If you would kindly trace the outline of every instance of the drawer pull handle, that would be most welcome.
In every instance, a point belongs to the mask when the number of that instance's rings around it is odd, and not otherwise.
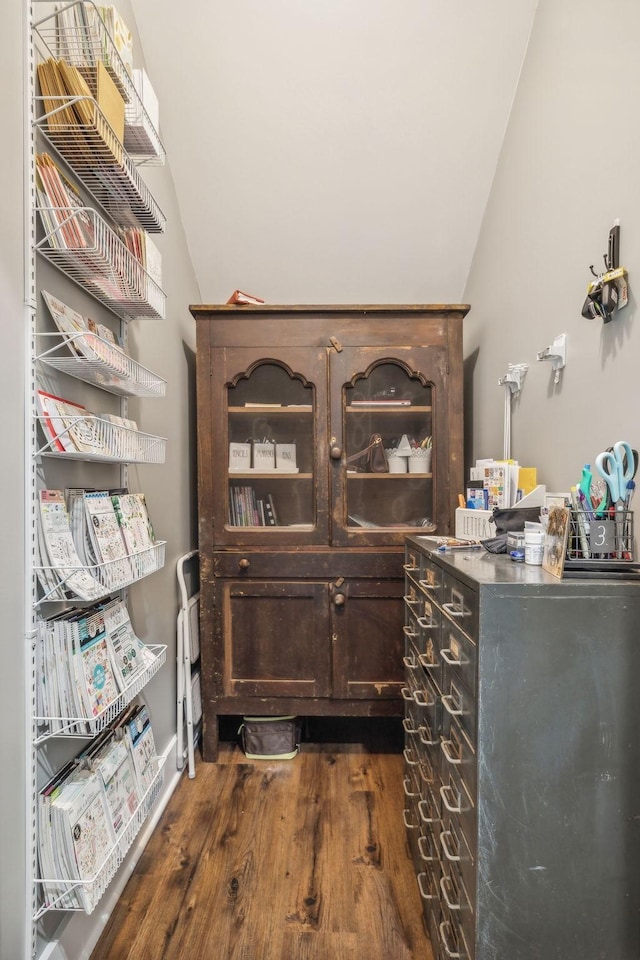
[[[416,658],[412,655],[408,655],[403,657],[403,665],[409,669],[415,669],[416,665]]]
[[[407,572],[415,572],[419,569],[416,565],[411,562],[403,564],[403,569]]]
[[[425,580],[418,580],[419,586],[426,590],[432,590],[436,589],[438,585],[435,583],[431,583]]]
[[[446,648],[440,651],[440,654],[443,660],[450,666],[462,666],[462,659],[454,659],[451,655],[450,649]]]
[[[426,854],[423,848],[426,843],[428,838],[421,834],[418,839],[418,847],[421,859],[426,862],[431,862],[437,859],[428,852]]]
[[[421,665],[425,668],[432,668],[436,666],[436,663],[432,660],[428,658],[427,654],[419,654],[418,659]]]
[[[433,823],[438,822],[439,818],[435,817],[427,816],[424,812],[430,813],[425,799],[421,799],[418,804],[418,808],[420,815],[420,817],[423,823]]]
[[[405,733],[410,734],[416,734],[420,731],[412,725],[410,718],[406,717],[402,721],[402,725]]]
[[[403,632],[405,636],[412,638],[416,637],[417,635],[411,628],[410,626],[403,626]]]
[[[418,829],[418,823],[415,824],[408,822],[409,811],[405,807],[403,810],[403,819],[405,827],[409,830],[413,830]]]
[[[443,608],[450,616],[455,617],[461,618],[465,615],[464,611],[455,606],[453,603],[449,602],[450,603],[443,603]]]
[[[437,741],[433,739],[431,734],[427,727],[420,725],[417,732],[420,740],[423,745],[427,746],[431,746],[436,745]]]
[[[444,785],[440,787],[440,794],[444,805],[447,811],[451,813],[461,813],[462,809],[460,799],[456,807],[451,799],[454,795],[453,789],[448,785]]]
[[[440,888],[445,901],[450,910],[455,911],[460,911],[460,903],[454,903],[449,899],[448,890],[451,885],[450,877],[444,876],[440,878]]]
[[[450,861],[455,862],[460,862],[461,857],[452,852],[449,846],[448,839],[452,836],[451,831],[444,831],[440,833],[440,842],[446,858]]]
[[[424,881],[426,880],[426,874],[422,872],[417,875],[417,880],[419,888],[420,895],[424,900],[435,899],[436,895],[435,893],[428,893],[425,889]]]
[[[403,778],[403,786],[404,792],[407,797],[414,797],[418,796],[418,791],[413,792],[409,789],[411,785],[408,777]]]
[[[444,921],[439,924],[440,937],[447,957],[453,960],[457,960],[461,956],[459,951],[451,950],[449,946],[447,933],[444,932],[450,929],[450,921]]]
[[[404,598],[405,603],[410,606],[414,605],[418,605],[421,601],[420,598],[412,597],[405,595]]]
[[[462,708],[455,708],[454,703],[453,697],[450,695],[442,695],[442,701],[443,705],[448,713],[452,716],[460,716],[464,713]]]
[[[410,766],[414,766],[418,765],[419,761],[410,759],[410,752],[409,748],[405,747],[403,751],[404,758],[406,763]]]
[[[430,618],[426,616],[416,617],[418,623],[422,629],[430,629],[435,628],[436,624],[432,622]]]
[[[402,697],[405,701],[409,701],[413,702],[413,697],[408,687],[401,687],[401,693]]]
[[[451,747],[451,740],[441,740],[441,746],[442,752],[443,752],[448,763],[455,765],[460,765],[462,761],[460,757],[456,757],[453,753]]]
[[[424,690],[416,690],[413,695],[414,701],[420,706],[426,707],[430,707],[435,705],[435,697],[430,698]]]

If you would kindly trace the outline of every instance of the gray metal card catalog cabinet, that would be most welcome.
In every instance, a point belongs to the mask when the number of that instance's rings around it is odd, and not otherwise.
[[[541,569],[477,551],[439,553],[428,538],[408,538],[405,561],[405,823],[436,960],[639,960],[640,940],[640,583],[627,580],[556,580]]]

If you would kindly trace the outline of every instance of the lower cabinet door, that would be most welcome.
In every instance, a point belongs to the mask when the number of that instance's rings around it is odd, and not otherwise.
[[[401,699],[404,673],[403,657],[404,653],[404,581],[348,580],[332,586],[333,694],[334,698],[375,700],[380,699]]]
[[[328,697],[331,692],[331,656],[329,603],[330,591],[328,582],[302,581],[257,581],[244,580],[221,582],[222,630],[224,649],[222,685],[226,696],[244,696],[289,698],[304,697]]]

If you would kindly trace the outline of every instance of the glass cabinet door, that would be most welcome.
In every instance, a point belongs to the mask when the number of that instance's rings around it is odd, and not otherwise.
[[[223,518],[221,542],[268,542],[276,537],[279,544],[327,542],[327,480],[323,482],[318,457],[321,439],[326,433],[326,376],[309,364],[309,352],[283,350],[283,357],[265,359],[262,347],[262,357],[254,360],[250,351],[228,350],[227,373],[231,364],[237,365],[231,378],[225,378],[223,404],[226,414],[226,434],[224,440],[224,455],[226,459],[224,498],[220,506]],[[326,358],[322,356],[322,368],[326,370]]]
[[[438,532],[437,517],[448,515],[438,500],[438,491],[444,497],[446,483],[438,484],[436,470],[438,463],[446,469],[448,446],[446,434],[438,412],[438,404],[444,400],[443,377],[437,348],[395,348],[396,356],[390,356],[388,346],[383,354],[375,348],[346,351],[333,359],[332,376],[341,378],[340,389],[332,382],[332,397],[340,398],[333,403],[331,426],[336,445],[341,451],[339,470],[334,470],[333,480],[338,508],[334,512],[334,543],[400,543],[409,532],[429,534]]]

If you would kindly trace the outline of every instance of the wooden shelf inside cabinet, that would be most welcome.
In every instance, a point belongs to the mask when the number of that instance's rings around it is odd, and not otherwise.
[[[44,338],[56,338],[56,343],[35,358],[39,362],[62,372],[75,379],[92,384],[109,393],[123,397],[165,397],[166,381],[96,334],[87,332],[60,337],[59,333],[43,333],[36,336]],[[85,355],[72,355],[74,350]]]
[[[61,878],[38,878],[34,880],[37,889],[41,891],[45,901],[32,918],[34,922],[48,912],[58,910],[72,910],[87,913],[92,913],[120,866],[158,798],[164,779],[164,765],[166,757],[156,756],[155,761],[158,766],[158,771],[117,841],[94,876],[75,881]],[[80,898],[76,895],[77,906],[68,906],[70,895],[81,886],[83,888],[84,900],[88,901],[89,909],[80,905]]]
[[[412,479],[432,479],[433,473],[420,473],[416,472],[394,473],[387,472],[381,473],[370,473],[362,472],[362,473],[347,471],[347,478],[350,480],[358,479],[359,480],[389,480],[400,481]]]
[[[165,318],[166,296],[160,287],[96,211],[91,208],[55,208],[42,206],[38,209],[46,234],[36,245],[35,250],[115,314],[125,319]],[[84,240],[82,245],[69,245],[69,234],[64,228],[73,223]]]
[[[135,676],[120,694],[99,713],[89,720],[85,717],[59,717],[39,716],[33,717],[38,729],[33,744],[39,744],[47,740],[60,737],[82,739],[91,739],[101,732],[122,713],[122,712],[142,690],[165,663],[167,646],[163,645],[149,645],[145,648],[154,658],[145,669]]]
[[[142,551],[100,564],[85,566],[56,567],[36,564],[34,568],[41,583],[46,581],[45,595],[33,604],[37,609],[42,603],[72,600],[75,604],[79,601],[95,602],[108,596],[111,592],[125,588],[161,569],[164,565],[166,541],[157,541],[154,545]]]
[[[137,430],[127,428],[95,416],[69,418],[68,423],[39,449],[35,455],[66,459],[110,463],[140,463],[153,464],[164,463],[166,451],[166,438],[147,434]],[[66,446],[77,444],[76,449],[55,449],[56,442],[61,442]],[[44,428],[44,422],[50,418],[38,416],[37,419]]]
[[[125,124],[125,145],[130,156],[148,165],[163,165],[165,160],[165,151],[159,135],[145,109],[128,70],[94,3],[89,0],[76,0],[75,3],[63,4],[60,9],[46,15],[34,23],[33,28],[43,53],[57,59],[63,59],[72,65],[79,68],[91,90],[95,93],[97,64],[102,63],[125,101],[125,119],[127,123],[135,122],[131,136],[127,137],[127,128]],[[145,131],[143,140],[139,140],[134,134],[138,126]],[[35,0],[36,3],[47,3],[47,0]]]
[[[268,413],[270,415],[282,415],[289,416],[302,413],[312,413],[313,409],[311,405],[300,405],[278,406],[270,404],[256,404],[251,406],[232,406],[228,407],[228,413],[239,414],[252,415]]]
[[[380,405],[373,403],[372,404],[354,405],[347,405],[346,410],[348,415],[359,414],[375,414],[376,416],[380,413],[385,415],[392,414],[395,416],[405,416],[416,413],[423,414],[432,412],[432,406],[416,405]]]
[[[95,100],[85,97],[48,97],[48,101],[59,101],[59,105],[37,119],[36,125],[44,138],[66,162],[86,188],[115,223],[123,227],[139,225],[150,233],[163,233],[165,226],[166,218],[122,144],[118,140]],[[68,123],[61,119],[73,104],[81,99],[88,102],[95,117],[95,124]],[[35,103],[41,103],[44,98],[38,97]]]
[[[313,474],[289,471],[275,471],[269,472],[256,472],[252,471],[246,472],[228,472],[229,479],[274,479],[278,480],[287,479],[301,479],[308,480],[313,479]]]

